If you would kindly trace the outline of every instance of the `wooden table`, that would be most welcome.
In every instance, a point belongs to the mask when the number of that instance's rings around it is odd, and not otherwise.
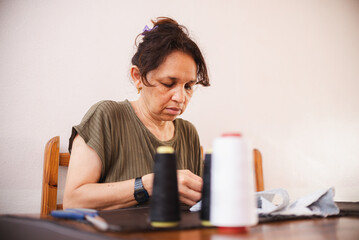
[[[81,222],[72,220],[60,219],[56,219],[48,215],[31,214],[21,215],[0,215],[0,239],[23,239],[27,240],[36,239],[49,239],[53,240],[64,239],[68,240],[75,239],[97,240],[100,239],[139,239],[162,240],[166,239],[175,240],[189,240],[193,239],[206,240],[229,240],[252,239],[258,240],[265,239],[283,239],[287,240],[296,239],[303,239],[307,240],[314,239],[332,239],[359,240],[359,202],[355,203],[337,203],[340,209],[340,217],[335,217],[273,221],[274,220],[279,220],[272,217],[260,219],[262,223],[252,227],[246,233],[234,234],[226,234],[222,233],[216,228],[201,228],[199,217],[199,213],[192,213],[185,209],[181,209],[181,222],[179,227],[183,230],[158,230],[151,228],[148,222],[149,216],[149,207],[140,207],[107,211],[101,211],[100,215],[104,218],[111,224],[122,227],[122,232],[100,232],[87,222]]]
[[[128,239],[154,239],[158,240],[167,239],[173,239],[188,240],[192,239],[209,240],[256,239],[254,240],[267,239],[283,239],[287,240],[296,239],[326,239],[359,239],[359,218],[343,217],[341,218],[315,219],[305,220],[295,220],[279,222],[260,224],[250,229],[248,233],[236,234],[222,234],[216,229],[201,229],[177,231],[168,231],[143,233],[121,234],[115,235]]]
[[[0,239],[50,239],[54,240],[59,239],[111,239],[115,238],[120,239],[147,239],[160,240],[164,239],[177,240],[189,240],[193,239],[208,240],[226,240],[253,239],[257,240],[266,239],[283,239],[287,240],[296,239],[304,239],[308,240],[313,239],[352,239],[359,240],[359,217],[338,217],[295,220],[258,224],[257,226],[251,227],[247,233],[235,234],[225,234],[221,233],[215,228],[183,230],[152,231],[125,233],[105,232],[100,232],[96,230],[91,226],[87,224],[75,221],[54,219],[48,216],[30,215],[22,215],[26,218],[20,218],[20,216],[0,217]],[[48,223],[52,224],[55,222],[67,227],[54,230]],[[21,223],[24,219],[27,221]]]

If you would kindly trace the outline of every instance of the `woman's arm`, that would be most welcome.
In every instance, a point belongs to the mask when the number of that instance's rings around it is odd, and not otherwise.
[[[81,136],[77,135],[74,140],[72,149],[71,158],[67,175],[63,203],[64,208],[78,208],[113,209],[127,207],[137,204],[137,202],[134,198],[134,179],[119,182],[107,183],[98,183],[101,175],[101,170],[102,166],[101,161],[97,153],[92,148],[87,145]],[[151,196],[152,193],[152,188],[153,174],[149,174],[142,177],[144,187]]]

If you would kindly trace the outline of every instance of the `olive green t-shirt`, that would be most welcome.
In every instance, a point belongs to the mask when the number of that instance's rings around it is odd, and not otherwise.
[[[165,145],[173,147],[176,153],[177,169],[188,169],[195,174],[200,175],[202,166],[199,137],[195,128],[191,123],[185,120],[178,118],[174,120],[175,131],[172,139],[168,141],[160,141],[147,129],[137,116],[129,101],[126,100],[122,102],[108,101],[102,101],[92,106],[85,115],[80,124],[72,128],[72,134],[69,141],[69,151],[71,152],[73,140],[78,133],[83,138],[87,145],[96,151],[101,160],[102,164],[101,177],[99,182],[113,182],[126,180],[142,176],[149,173],[153,172],[154,161],[154,157],[157,147]]]

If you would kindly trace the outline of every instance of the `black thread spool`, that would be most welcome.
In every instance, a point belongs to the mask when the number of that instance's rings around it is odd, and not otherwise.
[[[210,222],[210,199],[211,179],[211,162],[212,150],[210,150],[205,154],[204,167],[203,179],[202,196],[202,203],[200,215],[201,223],[204,226],[212,226]]]
[[[150,210],[150,222],[153,227],[163,228],[167,228],[174,227],[178,225],[180,220],[180,211],[178,189],[177,178],[176,161],[176,157],[173,148],[168,146],[162,146],[157,149],[157,154],[155,155],[154,174],[153,190],[151,199]]]

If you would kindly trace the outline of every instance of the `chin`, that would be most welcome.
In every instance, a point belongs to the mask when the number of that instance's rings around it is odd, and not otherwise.
[[[180,115],[168,115],[164,117],[163,120],[166,121],[173,121]]]
[[[173,121],[179,116],[175,116],[171,118],[167,118],[169,119],[165,121]]]

